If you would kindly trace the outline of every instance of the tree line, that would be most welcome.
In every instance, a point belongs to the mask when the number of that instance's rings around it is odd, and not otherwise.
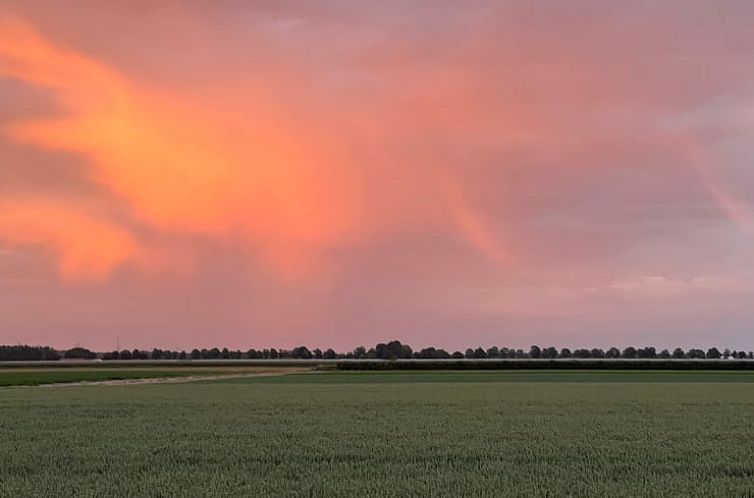
[[[360,346],[349,352],[337,352],[331,348],[324,349],[301,346],[290,349],[271,348],[242,350],[224,348],[194,349],[189,352],[155,348],[150,351],[136,349],[98,353],[82,347],[76,347],[61,352],[46,346],[0,346],[0,361],[29,361],[73,359],[132,360],[206,360],[239,359],[262,360],[290,359],[305,360],[317,359],[334,360],[340,359],[379,360],[414,359],[622,359],[754,359],[754,352],[725,349],[721,351],[715,347],[704,349],[693,348],[686,350],[681,348],[657,350],[651,346],[637,348],[632,346],[621,349],[614,347],[606,349],[594,348],[590,349],[582,348],[578,349],[532,346],[527,350],[510,347],[469,348],[464,351],[448,351],[442,348],[428,347],[417,350],[396,340],[368,348]]]

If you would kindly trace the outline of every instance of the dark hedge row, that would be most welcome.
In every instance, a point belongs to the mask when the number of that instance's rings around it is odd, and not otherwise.
[[[574,359],[515,359],[511,360],[407,360],[385,361],[345,361],[337,363],[337,369],[342,370],[519,370],[523,369],[532,370],[540,369],[555,370],[719,370],[754,370],[754,361],[744,360],[709,360],[665,359],[649,360],[639,359],[635,360],[617,359],[594,360]]]

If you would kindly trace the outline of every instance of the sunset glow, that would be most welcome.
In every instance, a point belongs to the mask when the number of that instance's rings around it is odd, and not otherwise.
[[[111,348],[117,337],[125,347],[216,345],[330,345],[347,348],[397,337],[418,346],[566,344],[576,342],[585,347],[648,341],[660,346],[724,343],[734,347],[750,346],[754,296],[754,71],[748,59],[754,47],[754,9],[740,3],[676,2],[603,8],[599,2],[416,3],[280,2],[81,2],[79,9],[49,8],[49,1],[9,1],[0,6],[0,342]]]

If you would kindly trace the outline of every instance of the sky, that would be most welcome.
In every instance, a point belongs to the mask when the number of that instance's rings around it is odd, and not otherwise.
[[[50,0],[1,0],[0,5],[0,342],[97,348],[292,347],[301,344],[345,350],[396,338],[415,346],[597,347],[637,345],[750,348],[754,345],[754,137],[754,3],[747,0],[666,0],[651,2],[607,2],[595,0],[506,1],[210,1],[80,0],[72,5]]]

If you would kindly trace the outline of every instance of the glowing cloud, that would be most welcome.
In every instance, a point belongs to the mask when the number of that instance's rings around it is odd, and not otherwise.
[[[339,183],[336,160],[298,138],[284,117],[236,116],[232,113],[219,113],[157,89],[134,86],[115,71],[77,53],[55,46],[20,23],[7,23],[0,27],[0,74],[50,89],[65,115],[44,120],[37,119],[15,124],[8,132],[14,139],[45,148],[81,153],[93,163],[92,179],[127,201],[139,221],[157,229],[242,238],[250,246],[258,247],[261,254],[284,274],[306,271],[316,260],[319,252],[344,241],[356,215],[356,205],[341,196],[353,188]]]

